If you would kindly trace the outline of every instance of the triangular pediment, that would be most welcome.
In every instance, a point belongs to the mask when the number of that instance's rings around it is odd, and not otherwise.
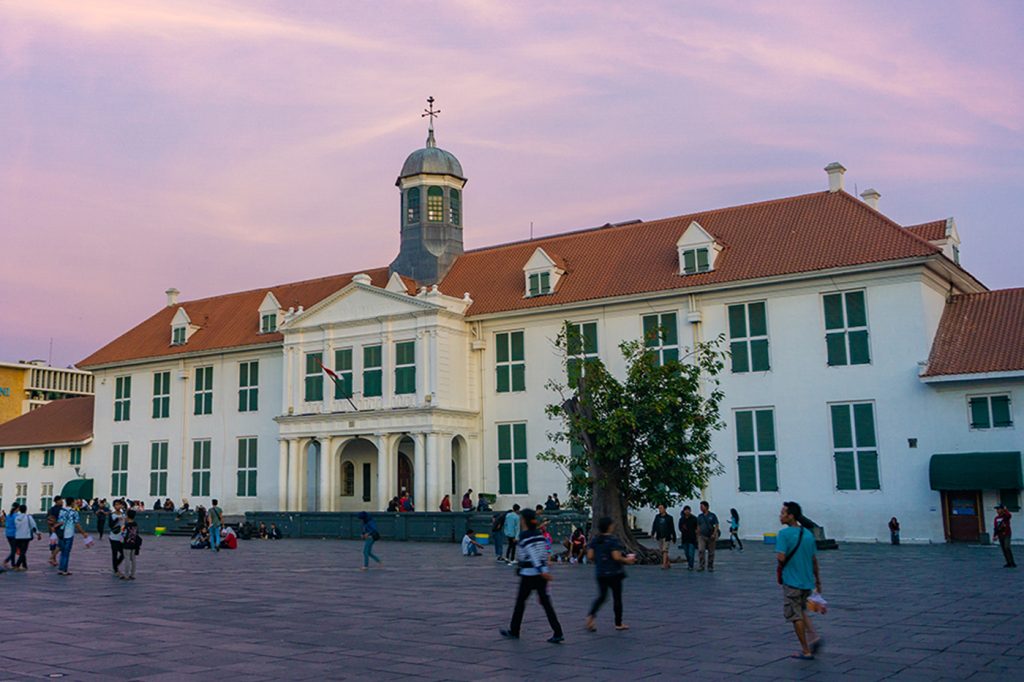
[[[405,282],[399,273],[393,271],[385,287],[385,290],[393,293],[406,294],[408,293],[408,288]]]
[[[276,312],[282,309],[281,305],[273,292],[268,291],[258,309],[259,312],[267,314]]]
[[[287,325],[288,330],[386,317],[440,310],[444,307],[403,293],[397,293],[365,284],[353,282],[290,320]]]
[[[556,263],[547,253],[542,247],[537,247],[524,266],[524,271],[547,269],[554,267]]]
[[[171,326],[174,327],[187,326],[191,324],[190,318],[184,308],[185,307],[179,307],[172,319]]]
[[[678,247],[701,245],[705,245],[715,242],[714,237],[707,232],[697,221],[692,221],[676,243]]]

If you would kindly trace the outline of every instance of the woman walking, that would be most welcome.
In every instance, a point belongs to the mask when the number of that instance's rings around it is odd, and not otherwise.
[[[123,579],[126,576],[121,572],[120,567],[124,559],[123,539],[124,535],[124,526],[126,518],[125,511],[125,503],[121,500],[115,500],[114,504],[114,508],[108,519],[109,525],[109,539],[112,555],[112,565],[114,577]]]
[[[615,527],[613,520],[609,517],[603,517],[598,522],[599,535],[592,543],[587,552],[589,560],[595,564],[599,593],[592,605],[586,620],[586,629],[592,632],[596,631],[596,614],[607,598],[607,594],[610,589],[613,596],[613,606],[616,630],[625,630],[629,627],[623,623],[622,582],[626,576],[623,564],[635,564],[635,555],[623,555],[624,548],[618,538],[612,535]]]
[[[730,550],[738,546],[739,551],[743,552],[743,545],[738,533],[740,521],[738,511],[734,508],[730,508],[730,515],[729,527],[730,539]]]
[[[9,547],[9,554],[3,562],[5,568],[11,567],[15,561],[17,553],[16,532],[16,520],[20,507],[19,503],[15,502],[7,515],[5,522],[5,534]]]
[[[136,513],[133,509],[126,512],[123,530],[123,546],[127,553],[128,565],[128,572],[119,576],[125,580],[135,580],[136,562],[142,542],[139,534],[137,521],[135,521]]]
[[[536,591],[541,604],[554,634],[546,641],[550,643],[561,643],[564,639],[563,632],[548,593],[548,584],[552,579],[548,565],[548,553],[545,540],[538,527],[537,515],[533,510],[525,509],[520,514],[522,531],[517,542],[518,561],[520,582],[515,605],[509,629],[501,629],[500,634],[507,638],[518,639],[527,600],[532,592]]]
[[[19,507],[19,513],[16,520],[16,545],[19,555],[14,564],[14,570],[19,571],[27,571],[27,554],[30,541],[34,538],[41,539],[33,516],[27,513],[27,505],[21,504]]]
[[[366,511],[362,511],[356,516],[362,521],[362,534],[361,536],[364,541],[363,554],[363,567],[360,569],[364,571],[368,570],[369,562],[371,558],[380,565],[382,565],[381,561],[373,552],[373,545],[381,537],[376,527],[375,523]]]

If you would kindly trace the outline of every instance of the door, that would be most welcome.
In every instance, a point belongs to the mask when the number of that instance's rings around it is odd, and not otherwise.
[[[406,490],[411,496],[413,492],[413,469],[412,464],[408,457],[403,453],[399,453],[398,458],[398,486],[399,494]]]
[[[981,508],[981,496],[980,491],[946,491],[944,494],[946,498],[947,524],[949,539],[955,542],[977,542],[982,529]]]

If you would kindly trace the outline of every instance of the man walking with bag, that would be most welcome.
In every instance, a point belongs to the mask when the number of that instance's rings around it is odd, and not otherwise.
[[[785,526],[778,533],[776,538],[777,566],[777,580],[783,589],[784,618],[792,623],[802,650],[791,657],[803,660],[812,660],[822,641],[811,624],[807,609],[807,603],[813,592],[820,593],[822,588],[816,552],[815,540],[811,531],[801,526],[802,510],[798,503],[790,501],[783,503],[780,513],[780,522]]]
[[[699,561],[698,572],[704,571],[706,566],[709,572],[714,572],[714,561],[716,546],[720,533],[719,521],[716,514],[709,511],[709,502],[701,501],[700,506],[701,513],[697,516],[698,534],[698,551]]]

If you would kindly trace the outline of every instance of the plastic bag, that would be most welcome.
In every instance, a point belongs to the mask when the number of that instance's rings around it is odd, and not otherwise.
[[[807,599],[807,608],[811,611],[823,615],[827,614],[828,608],[828,603],[820,593],[816,592]]]

